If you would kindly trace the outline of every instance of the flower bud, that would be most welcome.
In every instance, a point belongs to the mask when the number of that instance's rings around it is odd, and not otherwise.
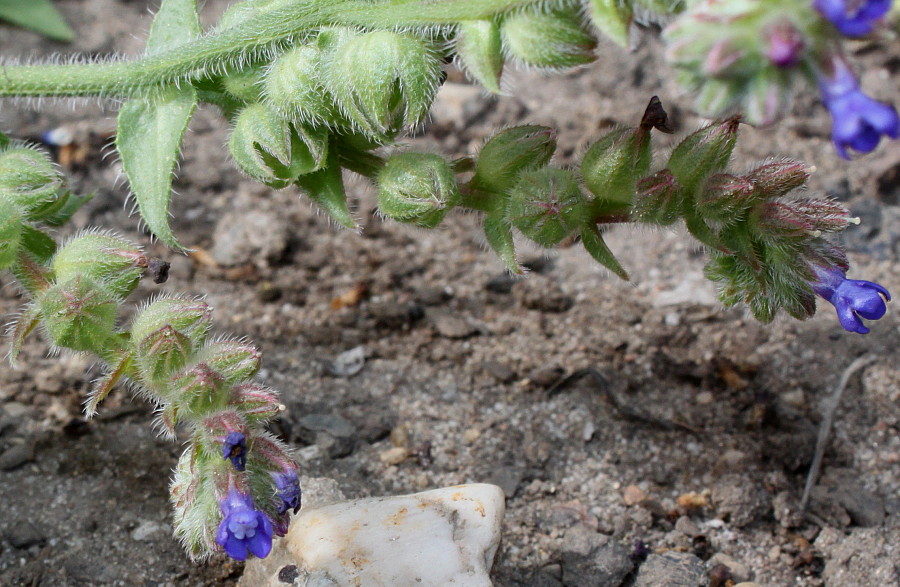
[[[670,225],[679,219],[682,214],[681,188],[669,169],[664,169],[638,182],[636,188],[636,194],[630,214],[636,221],[664,225]]]
[[[187,338],[192,353],[201,347],[205,341],[212,321],[211,317],[212,309],[202,301],[184,298],[172,297],[174,298],[161,298],[153,301],[140,310],[132,325],[131,332],[131,343],[133,347],[149,344],[153,340],[159,338],[166,328],[178,333],[182,337]],[[149,341],[144,342],[148,337],[152,337]]]
[[[636,181],[648,173],[651,159],[650,144],[650,133],[648,129],[640,127],[619,129],[610,132],[591,146],[582,158],[581,171],[586,187],[597,197],[602,209],[595,209],[594,212],[611,212],[629,205],[634,197]]]
[[[562,68],[573,67],[592,62],[596,57],[594,53],[596,41],[590,33],[585,30],[579,14],[574,10],[555,9],[546,11],[534,9],[521,11],[511,14],[504,19],[501,26],[504,47],[506,52],[525,65],[543,68]]]
[[[587,7],[591,22],[604,34],[623,48],[629,48],[629,30],[634,15],[630,3],[619,0],[588,0]]]
[[[245,383],[233,387],[229,404],[233,406],[251,423],[268,421],[283,411],[284,407],[279,400],[278,393],[267,387],[252,383]]]
[[[0,270],[8,268],[16,263],[23,232],[24,213],[18,206],[8,199],[0,195]]]
[[[782,118],[789,111],[792,96],[791,85],[788,75],[782,71],[771,68],[758,73],[744,90],[745,114],[746,122],[752,125],[761,127],[770,126]]]
[[[52,285],[37,302],[44,328],[55,345],[77,351],[88,351],[104,355],[107,342],[113,335],[118,307],[117,298],[88,276],[77,275],[68,280]]]
[[[57,252],[52,261],[51,266],[57,280],[64,281],[78,275],[86,275],[103,284],[109,292],[123,300],[136,288],[148,260],[139,248],[125,239],[113,235],[94,232],[81,234],[63,245]]]
[[[782,159],[769,162],[754,169],[744,176],[752,185],[759,198],[766,199],[772,199],[783,196],[794,190],[803,186],[816,168],[804,163],[787,159]]]
[[[259,370],[261,362],[259,350],[254,347],[238,340],[219,340],[206,344],[197,354],[198,361],[204,362],[223,377],[227,384],[234,384],[251,379]]]
[[[755,195],[753,183],[745,177],[742,177],[721,173],[712,176],[705,182],[695,202],[696,209],[703,217],[711,220],[726,221],[747,209],[754,202]]]
[[[225,393],[227,384],[222,376],[205,363],[199,362],[176,374],[171,378],[168,386],[173,399],[177,396],[179,404],[185,406],[193,415],[204,415],[224,407],[227,397]]]
[[[765,202],[757,212],[757,225],[761,231],[768,235],[783,237],[818,236],[822,233],[832,233],[842,231],[856,219],[851,217],[846,207],[834,200],[811,198],[799,198],[794,200],[781,200]]]
[[[429,110],[440,83],[441,65],[436,53],[422,40],[412,35],[381,30],[358,34],[332,29],[321,32],[318,43],[323,52],[323,81],[343,114],[359,130],[378,140],[389,140],[404,126],[413,126],[420,123]]]
[[[556,148],[556,140],[553,130],[547,127],[534,125],[525,125],[502,130],[490,138],[481,149],[476,164],[476,171],[472,181],[473,187],[498,192],[504,192],[521,172],[547,166]]]
[[[782,20],[771,25],[765,32],[767,45],[765,53],[770,62],[778,68],[788,68],[797,65],[802,59],[806,44],[803,34],[789,20]]]
[[[57,193],[64,183],[64,179],[55,167],[47,154],[34,148],[15,147],[0,151],[0,198],[4,198],[19,208],[29,212],[57,198]]]
[[[552,247],[580,228],[584,222],[586,209],[583,195],[574,172],[565,169],[546,168],[522,173],[514,188],[510,191],[507,212],[508,220],[527,237],[544,247]]]
[[[270,66],[266,74],[263,92],[267,103],[290,120],[308,122],[316,124],[333,124],[335,120],[333,111],[335,107],[331,98],[322,85],[319,64],[321,50],[314,44],[296,46],[277,58]]]
[[[379,210],[386,216],[397,221],[412,223],[428,228],[433,228],[441,222],[448,211],[458,204],[460,195],[455,175],[448,163],[439,155],[424,153],[407,152],[392,156],[387,161],[378,176],[378,194]]]
[[[328,133],[323,129],[316,129],[302,125],[296,127],[264,104],[258,103],[247,106],[237,117],[229,142],[230,151],[241,170],[249,176],[276,189],[285,187],[300,176],[321,169],[327,155]]]
[[[136,368],[141,381],[150,388],[165,386],[171,376],[185,366],[193,353],[193,344],[187,336],[170,325],[166,324],[157,330],[147,335],[138,342],[134,352]]]
[[[687,194],[693,194],[710,175],[724,170],[730,159],[736,140],[739,120],[736,116],[707,126],[688,136],[673,150],[668,163],[669,168]]]
[[[463,21],[459,23],[456,38],[456,53],[466,72],[486,89],[491,92],[497,94],[501,93],[500,82],[504,61],[502,51],[500,28],[497,23],[491,20],[480,20],[476,21]]]

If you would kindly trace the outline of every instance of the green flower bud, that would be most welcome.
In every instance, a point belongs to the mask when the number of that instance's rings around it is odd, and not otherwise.
[[[664,169],[638,182],[636,189],[636,194],[630,214],[635,221],[664,225],[670,225],[680,218],[682,213],[682,203],[680,186],[670,170]]]
[[[258,66],[247,69],[232,71],[223,77],[223,85],[227,92],[241,100],[251,103],[258,102],[261,98],[263,87],[263,80],[266,73],[265,67]]]
[[[668,163],[669,168],[687,194],[693,196],[708,177],[725,169],[729,161],[736,142],[739,122],[739,118],[734,117],[707,126],[688,136],[673,150]]]
[[[784,72],[775,68],[768,68],[755,76],[745,91],[746,95],[746,106],[745,110],[746,120],[749,124],[756,126],[769,126],[781,119],[789,110],[792,98],[791,83],[788,75]]]
[[[509,193],[507,216],[510,222],[527,237],[544,247],[552,247],[577,230],[585,223],[586,209],[584,198],[575,173],[566,169],[545,168],[522,173],[516,185]]]
[[[237,117],[229,142],[230,151],[241,170],[249,176],[276,189],[285,187],[300,176],[321,169],[327,155],[328,133],[323,129],[316,129],[302,125],[296,127],[264,104],[258,103],[247,106]]]
[[[458,24],[456,39],[456,53],[466,72],[486,89],[491,92],[497,94],[501,93],[500,82],[504,61],[502,51],[502,45],[500,28],[496,22],[487,20],[465,21]]]
[[[202,301],[184,298],[173,297],[154,300],[140,310],[132,325],[131,332],[131,341],[132,347],[136,348],[150,344],[161,337],[161,333],[165,333],[167,327],[188,340],[192,353],[201,347],[205,341],[212,321],[211,317],[212,309]]]
[[[629,31],[633,16],[633,11],[630,3],[623,0],[588,0],[587,9],[592,22],[599,30],[623,48],[629,48]]]
[[[0,195],[0,270],[11,267],[16,262],[22,238],[24,214],[21,208],[8,199]]]
[[[280,403],[278,393],[274,390],[254,383],[246,383],[234,386],[231,392],[231,398],[229,404],[235,407],[251,424],[264,422],[278,415],[285,407]]]
[[[37,302],[43,325],[50,338],[56,346],[78,351],[88,351],[104,355],[108,340],[113,336],[119,302],[117,298],[88,276],[78,275],[64,282],[58,282],[49,288]]]
[[[598,199],[595,212],[612,212],[627,207],[633,199],[637,181],[648,173],[651,160],[649,129],[643,127],[614,130],[593,144],[584,155],[581,165],[581,172],[586,186]]]
[[[816,168],[804,163],[787,159],[780,159],[762,165],[749,172],[745,177],[752,185],[759,198],[772,199],[783,196],[794,190],[803,186]]]
[[[195,415],[203,415],[225,407],[227,400],[226,388],[227,384],[224,378],[207,364],[201,362],[193,365],[171,378],[169,388],[173,400],[177,397],[179,404],[186,406],[189,411]]]
[[[548,127],[533,125],[524,125],[500,131],[490,138],[481,149],[476,164],[476,171],[472,181],[473,187],[502,193],[508,189],[519,173],[543,167],[548,164],[556,148],[556,142],[554,131]]]
[[[323,50],[323,78],[326,88],[333,96],[342,113],[359,130],[379,140],[389,140],[404,126],[412,126],[420,123],[430,108],[440,83],[441,65],[436,53],[423,40],[409,34],[386,31],[375,31],[359,34],[333,29],[320,33],[319,45]]]
[[[543,68],[562,68],[573,67],[592,62],[596,57],[594,53],[596,41],[590,33],[585,30],[580,16],[577,11],[556,9],[545,11],[534,9],[514,13],[504,19],[501,26],[504,47],[508,54],[526,65]]]
[[[14,147],[0,152],[0,198],[6,199],[18,207],[28,212],[56,199],[57,193],[64,184],[64,179],[55,167],[47,154],[34,148]]]
[[[266,74],[263,92],[266,102],[288,119],[316,124],[335,124],[334,102],[320,81],[319,63],[321,50],[315,44],[296,46],[278,57],[269,68]]]
[[[721,173],[709,177],[702,187],[701,192],[695,201],[695,207],[702,217],[709,220],[726,221],[732,220],[747,209],[755,199],[754,186],[746,177],[742,177]]]
[[[152,389],[164,386],[171,376],[185,366],[192,355],[194,350],[194,344],[187,336],[170,325],[166,324],[157,330],[152,332],[138,341],[135,350],[135,364],[140,380],[148,387]]]
[[[441,222],[448,211],[459,203],[460,195],[455,175],[449,164],[440,155],[409,152],[392,156],[387,161],[378,176],[378,195],[379,209],[384,215],[397,221],[413,223],[426,228],[433,228]]]
[[[108,291],[120,299],[125,299],[136,287],[148,261],[139,248],[125,239],[110,234],[96,233],[86,233],[75,237],[60,248],[52,260],[51,267],[58,281],[65,281],[78,275],[85,275],[104,285]]]
[[[258,372],[261,364],[260,352],[254,347],[238,340],[217,340],[209,343],[200,349],[196,357],[198,361],[205,363],[212,369],[223,377],[226,383],[233,384],[249,380]]]

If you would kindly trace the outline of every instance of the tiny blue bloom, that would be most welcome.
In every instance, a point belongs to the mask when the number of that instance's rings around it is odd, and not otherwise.
[[[271,522],[265,514],[255,509],[252,497],[232,488],[228,494],[219,504],[224,517],[218,528],[216,539],[217,544],[223,547],[227,555],[236,560],[244,561],[250,553],[259,558],[265,558],[271,550],[272,544],[273,528]]]
[[[244,471],[246,464],[246,439],[245,435],[239,432],[234,431],[228,433],[223,442],[222,451],[223,459],[229,459],[238,471]]]
[[[815,0],[813,4],[816,10],[832,23],[842,34],[851,37],[857,37],[869,34],[873,30],[875,25],[891,8],[892,0]]]
[[[301,490],[296,472],[292,469],[286,469],[277,473],[271,473],[277,490],[276,495],[280,502],[277,509],[278,514],[282,514],[289,510],[293,510],[295,514],[299,511],[301,504]]]
[[[817,279],[811,285],[817,294],[834,305],[841,325],[846,331],[866,334],[870,330],[863,324],[861,317],[869,320],[879,320],[886,312],[886,301],[892,300],[889,291],[879,284],[862,280],[852,280],[845,277],[844,271],[837,267],[824,268],[812,266]]]
[[[861,91],[854,75],[846,64],[836,60],[833,76],[820,78],[820,86],[823,100],[833,117],[832,138],[839,154],[842,158],[849,159],[847,148],[863,153],[871,152],[878,145],[882,134],[896,140],[900,135],[900,118],[892,106],[875,100],[867,96]]]

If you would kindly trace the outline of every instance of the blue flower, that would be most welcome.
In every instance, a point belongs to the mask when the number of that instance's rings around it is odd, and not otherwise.
[[[299,511],[301,504],[301,490],[296,472],[292,469],[286,469],[281,472],[275,473],[271,473],[277,490],[276,495],[280,502],[277,509],[277,513],[282,514],[289,510],[293,510],[295,514]]]
[[[273,528],[271,522],[265,514],[255,509],[252,497],[232,488],[226,498],[220,502],[220,507],[224,517],[218,528],[216,539],[217,544],[223,547],[227,555],[236,560],[242,561],[247,558],[248,552],[259,558],[265,558],[271,550],[272,544]]]
[[[223,459],[230,459],[235,468],[239,471],[244,471],[246,464],[246,439],[245,435],[239,432],[234,431],[228,433],[223,442],[222,451]]]
[[[892,300],[889,291],[879,284],[867,281],[847,279],[843,270],[837,267],[824,268],[812,266],[817,280],[811,283],[814,292],[834,305],[841,325],[847,331],[865,334],[870,331],[863,323],[861,319],[874,320],[880,319],[886,312],[886,301]]]
[[[858,37],[871,33],[876,23],[890,10],[892,0],[815,0],[813,4],[816,10],[832,23],[842,34],[851,37]]]
[[[900,119],[895,109],[891,106],[868,97],[860,90],[857,79],[847,65],[837,60],[834,63],[834,72],[832,76],[820,79],[820,86],[823,100],[833,117],[832,138],[839,154],[842,158],[849,159],[847,148],[863,153],[871,152],[878,144],[882,134],[896,140],[900,135]]]

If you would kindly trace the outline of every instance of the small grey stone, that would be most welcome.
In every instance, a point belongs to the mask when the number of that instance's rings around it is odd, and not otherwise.
[[[498,486],[503,490],[504,494],[507,499],[514,497],[520,485],[523,478],[524,472],[522,468],[514,465],[504,465],[494,468],[486,481]]]
[[[849,479],[843,479],[841,484],[836,487],[834,493],[835,500],[848,512],[854,524],[863,527],[876,527],[883,524],[885,517],[885,508],[883,499],[877,495],[865,489],[861,484]]]
[[[26,549],[34,545],[38,545],[44,543],[47,539],[43,532],[36,526],[28,520],[21,520],[11,524],[3,536],[14,548]]]
[[[364,347],[359,346],[339,354],[333,361],[325,363],[327,370],[333,375],[337,377],[351,377],[359,373],[365,365],[366,357],[366,351]]]
[[[647,559],[640,567],[634,583],[634,587],[701,587],[707,584],[706,572],[702,561],[693,554],[672,551],[661,554],[650,554]]]
[[[221,265],[239,265],[251,262],[267,264],[278,260],[288,248],[289,230],[284,216],[264,211],[255,210],[253,211],[237,211],[226,214],[217,224],[214,235],[214,242],[211,253],[214,260]]]
[[[715,553],[710,559],[707,564],[711,569],[718,565],[723,565],[727,568],[735,582],[743,582],[749,579],[750,572],[748,566],[723,553]]]
[[[447,338],[458,339],[468,337],[478,333],[478,328],[462,317],[443,311],[429,311],[428,316],[429,320],[440,335]]]
[[[575,303],[572,297],[564,293],[561,287],[557,281],[538,275],[533,275],[519,283],[515,291],[516,296],[523,307],[550,313],[560,313],[568,311]]]
[[[562,547],[562,585],[577,587],[588,585],[618,586],[631,571],[633,567],[628,550],[620,544],[610,541],[605,535],[599,534],[580,524],[568,530],[564,537]]]
[[[452,299],[454,294],[452,288],[445,286],[441,287],[426,287],[419,290],[416,296],[418,302],[425,306],[439,306]]]
[[[692,538],[700,533],[699,527],[687,516],[682,516],[675,522],[675,530],[682,534]]]
[[[317,414],[313,413],[302,417],[298,421],[298,429],[297,434],[300,440],[307,444],[317,444],[332,458],[339,458],[349,455],[354,450],[357,438],[356,427],[349,421],[339,416],[330,414]]]
[[[12,470],[34,460],[35,456],[34,451],[34,446],[32,442],[28,441],[15,445],[9,448],[0,455],[0,470],[7,471]]]
[[[414,303],[401,303],[397,301],[390,301],[372,305],[369,309],[369,315],[375,320],[376,326],[394,330],[398,330],[406,328],[411,324],[421,319],[425,315],[422,307]]]
[[[483,365],[485,371],[500,383],[510,383],[516,379],[516,372],[511,368],[505,364],[494,361],[486,361]]]
[[[513,286],[516,282],[515,278],[507,274],[503,274],[490,278],[485,284],[485,289],[490,292],[500,294],[509,294],[512,290]]]

